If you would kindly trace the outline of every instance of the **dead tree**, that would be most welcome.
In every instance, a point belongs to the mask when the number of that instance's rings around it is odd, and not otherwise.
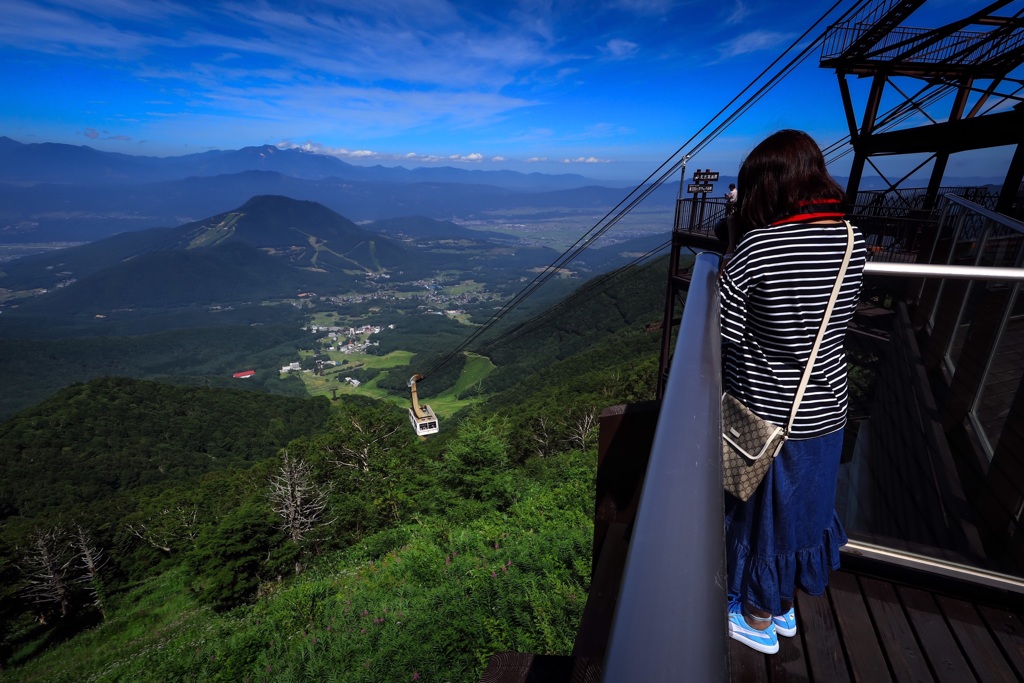
[[[100,571],[105,565],[107,560],[101,548],[95,545],[86,531],[79,524],[75,530],[72,542],[78,557],[78,568],[80,572],[76,579],[77,582],[84,585],[92,600],[92,604],[105,616],[104,589],[100,575]]]
[[[533,418],[531,422],[532,429],[531,434],[533,445],[533,450],[538,457],[546,457],[553,447],[554,438],[554,420],[546,415],[542,414]]]
[[[290,539],[301,546],[306,535],[315,528],[331,523],[322,521],[322,516],[327,507],[328,491],[316,484],[311,467],[300,458],[293,457],[284,449],[282,465],[278,474],[271,478],[269,496],[273,511],[282,519],[281,527],[288,534]],[[301,573],[301,563],[296,561],[295,568],[296,574]]]
[[[589,408],[576,415],[569,425],[569,440],[581,450],[585,450],[591,442],[595,430],[599,421],[597,412],[594,408]]]
[[[29,600],[41,606],[42,610],[41,621],[46,622],[48,614],[56,612],[60,618],[66,617],[71,609],[71,600],[72,566],[76,557],[64,531],[59,527],[34,532],[22,568],[29,585],[24,593]]]
[[[180,524],[184,534],[190,545],[194,547],[200,531],[200,528],[197,522],[198,516],[198,506],[194,504],[190,507],[178,506],[175,510],[176,517]]]
[[[128,523],[126,526],[127,530],[134,536],[147,543],[152,547],[167,554],[172,554],[172,548],[167,540],[163,536],[158,534],[146,524],[142,523]]]
[[[178,505],[174,507],[164,507],[155,514],[150,514],[136,521],[129,522],[124,525],[129,533],[154,548],[169,555],[186,545],[194,547],[200,531],[198,520],[198,506],[194,503],[189,505]]]

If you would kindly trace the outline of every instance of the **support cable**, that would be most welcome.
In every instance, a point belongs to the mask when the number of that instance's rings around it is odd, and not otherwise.
[[[827,33],[827,29],[818,35],[778,72],[772,76],[730,114],[724,115],[772,69],[819,25],[842,4],[842,0],[837,0],[815,23],[798,37],[748,84],[682,145],[600,219],[547,267],[497,311],[482,325],[423,374],[425,378],[454,358],[564,268],[669,179],[686,161],[705,148],[751,107],[761,99],[805,60],[808,54],[822,43]],[[858,0],[839,18],[838,23],[854,14],[872,0]],[[722,116],[726,117],[699,141],[698,137]],[[674,161],[691,144],[695,145],[691,152]]]
[[[670,239],[619,268],[600,277],[592,279],[571,294],[547,309],[507,330],[503,331],[500,337],[480,347],[479,352],[491,350],[509,342],[522,331],[539,321],[548,317],[560,310],[582,298],[610,281],[622,276],[628,269],[654,257],[672,245],[672,240]],[[634,276],[640,274],[657,262],[652,260],[642,268],[630,274]]]

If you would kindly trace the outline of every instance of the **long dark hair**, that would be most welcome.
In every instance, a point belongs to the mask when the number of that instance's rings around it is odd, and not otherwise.
[[[833,203],[839,201],[840,211],[845,210],[846,198],[845,193],[829,174],[819,147],[809,135],[802,131],[786,129],[772,134],[755,147],[742,163],[738,176],[738,200],[737,215],[740,229],[743,233],[752,228],[765,226],[788,216],[808,212],[804,207],[823,200]]]

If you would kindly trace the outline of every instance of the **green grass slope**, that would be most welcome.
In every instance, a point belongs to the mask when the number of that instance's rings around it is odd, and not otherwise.
[[[76,608],[62,621],[56,611],[25,601],[19,567],[32,532],[24,525],[0,524],[0,577],[7,588],[0,591],[0,658],[6,678],[17,681],[160,680],[248,681],[478,681],[489,657],[499,651],[569,654],[589,587],[598,411],[611,404],[651,398],[660,336],[644,330],[643,323],[660,309],[664,270],[652,268],[592,296],[570,300],[553,322],[508,333],[507,344],[487,354],[465,354],[450,385],[432,401],[477,394],[500,372],[506,372],[499,394],[474,396],[477,405],[445,423],[439,436],[420,441],[412,434],[401,411],[383,402],[346,398],[332,404],[328,422],[289,441],[284,450],[306,468],[304,495],[323,503],[321,522],[296,540],[272,505],[271,490],[287,467],[283,455],[203,474],[186,482],[162,482],[126,492],[78,517],[94,525],[112,560],[111,574],[101,574],[103,614],[76,592]],[[99,464],[120,442],[145,444],[147,419],[119,398],[79,425]],[[46,442],[43,433],[59,427],[63,401],[27,416],[17,449]],[[44,508],[35,521],[38,528],[67,521]],[[223,430],[230,414],[210,418],[210,429]],[[174,418],[155,405],[153,426]],[[190,430],[168,424],[190,446]],[[203,438],[207,451],[223,437]],[[46,611],[49,622],[42,624],[31,615]],[[163,551],[152,543],[158,530]]]
[[[8,671],[5,680],[56,683],[88,681],[192,680],[211,681],[330,681],[361,682],[436,680],[467,683],[478,681],[491,653],[505,651],[569,654],[586,598],[590,571],[592,458],[576,452],[553,460],[522,475],[520,500],[504,513],[489,513],[459,528],[439,517],[429,517],[369,537],[349,550],[322,557],[314,568],[294,581],[269,585],[257,604],[218,615],[191,597],[185,571],[170,570],[119,597],[102,624]]]

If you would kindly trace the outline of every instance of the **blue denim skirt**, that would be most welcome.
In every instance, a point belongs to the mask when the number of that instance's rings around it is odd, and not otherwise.
[[[849,540],[835,511],[836,484],[843,440],[843,429],[821,437],[786,442],[758,489],[746,503],[726,493],[725,513],[728,589],[730,600],[742,600],[752,607],[776,615],[783,614],[781,602],[793,600],[797,587],[811,595],[821,595],[827,587],[829,572],[840,567],[839,548]]]

